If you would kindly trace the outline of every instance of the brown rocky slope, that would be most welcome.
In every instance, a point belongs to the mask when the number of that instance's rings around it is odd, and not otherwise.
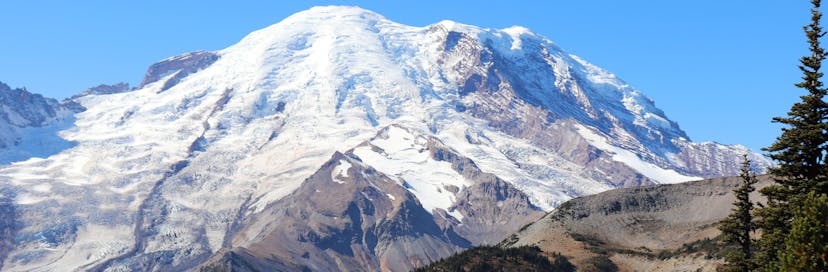
[[[565,203],[539,220],[524,227],[500,244],[507,247],[537,246],[549,256],[556,251],[569,258],[579,271],[595,271],[601,263],[613,262],[610,270],[627,271],[714,271],[721,262],[718,255],[721,248],[717,243],[717,237],[720,233],[717,229],[718,222],[730,213],[734,199],[731,191],[741,182],[739,177],[709,179],[678,184],[648,186],[613,190],[598,194],[574,199]],[[760,182],[757,187],[767,186],[770,182],[769,176],[759,176]],[[759,199],[758,193],[753,193],[754,202]]]

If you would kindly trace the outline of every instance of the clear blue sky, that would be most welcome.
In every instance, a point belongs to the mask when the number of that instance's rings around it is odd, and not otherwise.
[[[375,11],[395,21],[420,27],[445,19],[486,27],[497,28],[522,25],[554,41],[564,49],[614,73],[649,96],[696,141],[715,141],[728,144],[741,143],[755,150],[769,145],[779,133],[779,126],[770,124],[771,117],[783,115],[802,92],[792,86],[799,80],[798,58],[808,52],[801,26],[809,21],[809,1],[694,0],[690,1],[611,0],[581,1],[410,1],[404,4],[399,1],[164,1],[157,0],[131,1],[91,0],[55,1],[0,1],[0,81],[52,97],[64,98],[101,83],[129,82],[132,86],[140,81],[148,66],[159,59],[194,50],[218,50],[235,43],[249,32],[275,23],[291,14],[316,5],[355,5]]]

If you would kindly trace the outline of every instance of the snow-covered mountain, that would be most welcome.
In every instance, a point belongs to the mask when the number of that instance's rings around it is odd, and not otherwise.
[[[74,100],[80,97],[91,95],[102,95],[119,93],[126,92],[130,90],[129,84],[122,82],[111,85],[103,84],[88,89],[82,92],[71,97],[68,101]]]
[[[74,143],[67,141],[59,136],[58,132],[71,126],[73,119],[73,115],[77,110],[77,105],[71,102],[61,103],[54,99],[46,98],[41,95],[31,93],[24,89],[17,88],[13,89],[0,81],[0,165],[35,157],[46,157],[74,145]]]
[[[423,27],[400,25],[372,12],[353,7],[316,7],[254,32],[229,48],[214,52],[201,51],[174,57],[153,65],[138,88],[130,92],[80,95],[72,100],[86,109],[70,118],[74,122],[55,135],[73,145],[47,157],[33,158],[0,166],[0,211],[5,216],[0,226],[0,267],[9,271],[92,270],[118,271],[207,269],[221,267],[299,270],[404,270],[438,259],[468,246],[496,241],[568,199],[619,187],[676,182],[736,174],[740,155],[746,153],[762,167],[769,162],[744,147],[694,142],[647,97],[612,74],[558,48],[554,43],[523,28],[487,29],[446,21]]]

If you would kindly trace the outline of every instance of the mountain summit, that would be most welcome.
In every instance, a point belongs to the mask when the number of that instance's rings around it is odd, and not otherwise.
[[[150,67],[141,86],[132,91],[108,94],[92,93],[74,98],[85,110],[73,116],[74,124],[59,136],[76,144],[54,155],[0,166],[0,212],[6,221],[0,224],[0,266],[7,271],[56,270],[178,270],[222,268],[276,270],[409,270],[476,244],[494,243],[568,199],[620,187],[676,182],[737,174],[740,155],[746,153],[763,167],[769,162],[744,147],[691,142],[688,136],[644,95],[610,73],[560,49],[550,41],[521,27],[493,30],[446,21],[423,27],[404,26],[357,7],[314,7],[250,34],[229,48],[213,52],[200,51],[166,59]]]

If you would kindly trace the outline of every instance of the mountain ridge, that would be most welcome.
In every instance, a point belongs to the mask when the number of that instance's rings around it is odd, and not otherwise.
[[[12,88],[0,81],[0,165],[36,157],[45,157],[57,153],[74,145],[71,141],[67,141],[58,135],[58,131],[69,128],[74,119],[72,115],[80,110],[75,102],[59,102],[55,99],[43,97],[42,95],[30,92],[24,88]]]
[[[571,198],[617,188],[735,174],[738,155],[749,150],[740,147],[693,143],[651,100],[610,73],[563,51],[551,42],[520,27],[492,30],[445,21],[420,28],[397,24],[373,12],[353,7],[321,7],[298,13],[250,35],[224,50],[191,53],[167,59],[150,67],[141,86],[129,92],[87,95],[73,99],[87,110],[73,115],[72,126],[60,132],[61,138],[78,144],[45,158],[21,161],[0,167],[0,192],[8,192],[15,214],[15,247],[9,249],[3,268],[11,271],[68,267],[96,270],[194,268],[209,260],[234,260],[266,257],[244,246],[275,247],[256,237],[287,235],[250,227],[251,219],[266,222],[284,217],[267,213],[291,208],[284,202],[305,213],[319,213],[310,203],[288,202],[316,182],[333,182],[357,175],[324,176],[333,155],[352,154],[381,178],[394,181],[383,190],[404,191],[412,210],[424,210],[441,232],[451,230],[470,244],[449,240],[431,243],[420,240],[384,240],[412,252],[429,252],[417,260],[378,256],[364,240],[355,240],[340,251],[316,243],[307,247],[313,263],[327,264],[363,251],[362,260],[348,259],[360,269],[396,270],[415,267],[474,244],[500,240],[539,210],[550,210]],[[363,203],[359,218],[368,207],[400,208],[389,204],[376,204],[360,193],[328,198],[330,202]],[[334,241],[364,235],[374,224],[365,223],[365,229],[333,223],[329,225],[350,231],[329,233]],[[292,226],[299,234],[311,226],[327,223],[331,214],[320,215],[319,219]],[[749,153],[762,167],[770,164],[758,154]],[[519,220],[503,220],[517,211],[527,214]],[[411,222],[402,220],[401,227],[416,229]]]
[[[593,195],[573,199],[537,221],[525,226],[505,240],[499,245],[509,247],[533,245],[548,253],[557,252],[568,257],[577,267],[586,266],[589,259],[600,255],[628,271],[687,271],[692,270],[715,271],[722,260],[721,245],[718,240],[720,232],[717,228],[720,221],[730,214],[735,197],[731,191],[741,183],[741,177],[726,177],[709,179],[678,184],[667,184],[630,188],[621,188]],[[770,175],[758,176],[757,189],[773,184]],[[755,191],[750,197],[755,202],[762,202],[765,198]]]

